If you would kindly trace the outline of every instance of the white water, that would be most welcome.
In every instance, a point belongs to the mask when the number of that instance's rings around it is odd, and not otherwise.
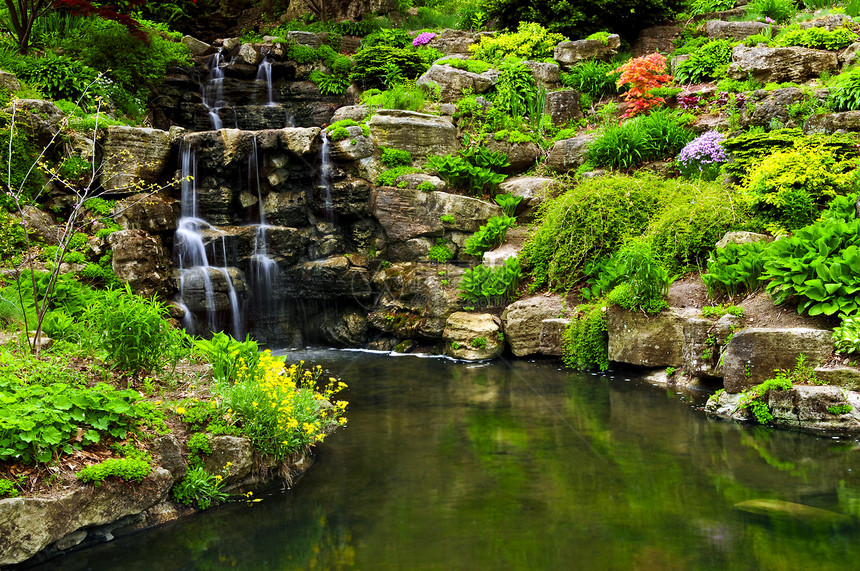
[[[209,66],[209,74],[205,83],[201,88],[204,106],[208,109],[213,130],[220,130],[223,126],[220,116],[220,109],[224,106],[223,95],[223,88],[224,74],[223,65],[227,64],[223,57],[223,52],[221,47],[213,56]]]
[[[324,190],[325,202],[325,217],[327,222],[334,222],[332,195],[331,173],[332,169],[330,155],[330,141],[323,130],[322,135],[321,162],[320,173],[320,183]]]
[[[268,225],[266,219],[260,181],[259,158],[256,136],[252,141],[252,148],[249,157],[249,189],[256,189],[258,199],[259,223],[254,240],[254,248],[251,260],[251,286],[254,293],[254,303],[258,310],[265,315],[275,308],[273,293],[280,283],[280,271],[276,262],[268,255],[267,234]]]
[[[268,58],[268,54],[264,54],[262,62],[259,64],[256,79],[258,81],[265,81],[267,86],[267,95],[268,97],[267,106],[275,106],[277,105],[274,100],[272,77],[272,65]]]

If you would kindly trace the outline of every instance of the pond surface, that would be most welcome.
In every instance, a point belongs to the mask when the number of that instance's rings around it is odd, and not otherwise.
[[[349,384],[349,426],[325,441],[311,470],[290,490],[272,492],[259,503],[228,504],[157,529],[127,537],[46,563],[44,569],[368,569],[852,569],[860,559],[860,528],[755,519],[732,508],[743,500],[773,498],[860,517],[860,450],[855,440],[820,437],[711,420],[675,392],[658,389],[625,373],[594,375],[561,371],[556,363],[519,361],[477,365],[436,358],[396,357],[350,351],[306,351],[290,353],[290,359],[319,363]]]

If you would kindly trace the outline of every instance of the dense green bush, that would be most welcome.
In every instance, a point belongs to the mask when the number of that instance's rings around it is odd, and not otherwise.
[[[571,320],[564,332],[562,340],[563,360],[567,367],[580,370],[586,370],[596,368],[603,371],[609,368],[608,347],[607,316],[607,306],[605,302],[599,301],[593,304],[584,304],[577,307],[573,313]]]
[[[436,172],[438,176],[454,187],[467,190],[476,195],[480,195],[484,192],[490,191],[497,185],[504,181],[507,175],[496,171],[509,166],[505,153],[489,151],[486,147],[480,147],[462,149],[458,155],[428,156],[427,166]]]
[[[724,75],[731,60],[732,48],[729,41],[719,39],[708,42],[692,53],[689,58],[677,65],[675,69],[675,81],[679,83],[698,83],[719,78]]]
[[[668,273],[651,244],[643,239],[634,239],[622,246],[620,250],[600,264],[593,270],[596,275],[590,280],[591,288],[584,288],[583,293],[587,299],[593,296],[595,298],[606,296],[606,300],[610,303],[616,304],[628,310],[641,310],[647,313],[656,313],[668,306],[665,299],[670,281]]]
[[[480,257],[487,251],[498,246],[504,242],[508,230],[515,222],[515,218],[506,215],[489,217],[486,225],[481,226],[474,234],[465,240],[464,245],[464,251],[468,254],[475,256]]]
[[[126,481],[140,482],[148,475],[152,468],[151,464],[145,460],[136,458],[111,458],[97,464],[87,466],[79,471],[76,475],[78,480],[98,486],[108,477],[116,477]]]
[[[490,306],[495,306],[503,303],[515,293],[519,284],[522,274],[520,263],[518,257],[510,257],[503,264],[494,268],[488,268],[482,265],[477,266],[464,272],[458,285],[461,297],[467,301],[480,303]]]
[[[206,509],[214,503],[222,502],[229,496],[222,490],[223,480],[221,476],[208,473],[201,465],[188,469],[184,479],[173,486],[172,493],[174,500],[185,505],[195,505],[200,509]]]
[[[95,94],[92,86],[98,76],[98,72],[92,68],[68,57],[51,55],[46,57],[34,60],[28,60],[28,64],[20,68],[17,72],[20,78],[37,87],[46,95],[54,99],[67,99],[75,102],[88,92],[90,100]]]
[[[425,71],[429,66],[417,51],[403,48],[391,47],[383,45],[376,45],[359,49],[353,59],[353,70],[350,76],[350,80],[359,83],[365,88],[393,86],[407,79],[415,79]]]
[[[707,264],[707,272],[702,274],[702,280],[706,284],[710,298],[721,292],[733,297],[742,291],[751,292],[755,291],[763,281],[764,265],[768,258],[767,243],[763,242],[753,242],[744,244],[729,243],[723,248],[717,248],[712,252]]]
[[[790,0],[753,0],[746,5],[747,14],[758,16],[763,19],[768,17],[778,23],[785,23],[793,17],[797,9],[794,3]]]
[[[521,62],[506,62],[500,66],[500,72],[493,96],[494,107],[501,113],[515,117],[542,114],[543,110],[536,108],[539,89],[529,69]]]
[[[695,135],[687,127],[683,119],[669,110],[663,109],[626,121],[620,124],[607,126],[599,137],[590,144],[588,150],[588,158],[593,164],[618,168],[630,168],[640,163],[676,155]]]
[[[845,48],[857,40],[857,34],[847,28],[837,28],[832,31],[819,27],[812,27],[805,29],[791,27],[782,31],[772,42],[777,46],[802,46],[816,49],[837,50]]]
[[[834,81],[831,87],[828,101],[831,107],[837,111],[847,111],[860,109],[860,68],[856,68],[839,75]]]
[[[595,99],[607,96],[615,95],[618,91],[615,83],[620,75],[614,63],[590,60],[578,64],[570,69],[570,72],[561,72],[561,80],[564,85],[577,90]]]
[[[520,20],[516,32],[491,35],[482,35],[477,43],[471,45],[469,49],[475,54],[475,58],[481,60],[489,62],[498,62],[512,56],[519,59],[530,60],[541,60],[553,57],[553,52],[557,44],[568,39],[561,34],[551,33],[539,24],[532,21]]]
[[[361,100],[362,104],[383,109],[397,109],[415,111],[419,112],[423,110],[427,101],[427,95],[423,88],[417,85],[412,81],[404,81],[404,82],[394,85],[383,91],[376,89],[370,89],[363,92],[361,96]]]

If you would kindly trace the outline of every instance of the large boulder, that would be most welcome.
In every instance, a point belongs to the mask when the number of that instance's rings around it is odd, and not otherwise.
[[[11,73],[6,71],[0,70],[0,88],[13,92],[22,89],[19,81],[15,75]]]
[[[583,118],[583,114],[580,105],[581,95],[578,91],[571,89],[555,91],[546,93],[545,113],[550,115],[554,125],[561,127],[567,125],[571,122],[577,122]]]
[[[705,24],[704,31],[709,38],[716,39],[726,39],[734,41],[739,41],[753,35],[759,34],[768,28],[768,24],[756,21],[734,21],[710,20]]]
[[[310,261],[288,268],[284,273],[284,287],[287,294],[292,297],[308,299],[332,299],[343,297],[358,299],[365,299],[371,294],[370,277],[366,268],[353,265],[346,256],[332,256],[324,259]]]
[[[125,230],[139,229],[149,233],[168,233],[176,230],[180,212],[179,202],[160,192],[159,194],[139,194],[129,197],[118,202],[115,209],[117,223]]]
[[[721,377],[721,358],[727,343],[734,330],[739,324],[739,319],[730,315],[726,315],[716,322],[702,317],[691,317],[687,319],[683,327],[684,339],[683,348],[684,370],[692,376],[706,378]]]
[[[608,37],[606,44],[602,40],[591,39],[562,42],[558,44],[554,50],[554,58],[565,70],[580,62],[588,60],[608,60],[617,53],[621,43],[620,38],[617,34],[613,34]]]
[[[20,99],[12,101],[16,114],[16,120],[28,126],[35,135],[37,144],[41,147],[46,147],[51,143],[54,137],[60,130],[61,124],[64,118],[64,114],[53,102],[40,99]],[[12,106],[4,109],[4,112],[11,114]]]
[[[505,335],[507,342],[515,356],[520,357],[530,355],[539,354],[541,349],[541,333],[544,320],[559,317],[565,310],[565,303],[563,298],[557,294],[547,296],[536,296],[519,300],[507,306],[502,315]]]
[[[448,317],[443,334],[443,338],[446,343],[446,354],[454,358],[472,361],[492,359],[500,356],[504,348],[503,340],[500,340],[501,322],[497,316],[484,313],[480,314],[461,312],[455,312]]]
[[[586,161],[588,146],[596,139],[596,135],[592,134],[588,134],[566,139],[556,141],[546,161],[547,166],[552,170],[560,172],[575,170]]]
[[[240,437],[225,435],[209,436],[209,445],[211,449],[211,453],[202,456],[204,468],[211,474],[222,475],[225,486],[231,484],[249,475],[254,465],[254,452],[250,440]]]
[[[553,318],[549,319],[544,319],[541,324],[540,341],[540,353],[547,356],[560,356],[563,354],[564,342],[564,333],[571,321],[569,318]]]
[[[364,136],[362,127],[358,126],[351,126],[346,128],[349,136],[343,139],[331,142],[330,149],[330,155],[332,160],[342,162],[354,161],[370,157],[374,154],[375,147],[372,140],[368,137]]]
[[[741,122],[744,127],[756,126],[769,127],[776,122],[780,125],[788,127],[801,126],[795,123],[794,117],[789,111],[790,107],[806,101],[807,95],[799,88],[790,87],[771,91],[761,90],[754,91],[746,100],[746,104],[742,110],[741,117]]]
[[[169,255],[159,239],[141,230],[121,230],[108,235],[108,241],[113,251],[112,268],[118,279],[129,284],[134,292],[144,297],[155,295],[166,297],[172,292],[172,266]]]
[[[238,269],[231,267],[227,268],[213,267],[195,267],[184,271],[179,279],[176,289],[181,291],[183,303],[191,313],[205,314],[212,311],[219,312],[229,312],[233,310],[231,299],[231,293],[238,295],[244,294],[247,288],[244,276]]]
[[[429,42],[428,47],[436,49],[442,53],[448,55],[459,55],[470,56],[471,54],[469,47],[474,44],[478,35],[472,32],[460,30],[444,29],[442,33],[437,35]]]
[[[474,73],[448,65],[433,64],[425,73],[416,80],[416,84],[434,90],[439,88],[440,102],[455,102],[463,96],[464,90],[468,90],[472,93],[478,94],[486,92],[494,86],[498,80],[499,72],[493,68],[480,74]]]
[[[353,308],[334,308],[323,313],[319,324],[319,328],[325,340],[335,346],[357,348],[362,347],[367,343],[368,326],[366,313]]]
[[[448,118],[402,110],[379,110],[368,122],[372,135],[378,146],[408,151],[417,160],[431,154],[444,155],[455,152],[459,147],[456,128]]]
[[[807,365],[812,367],[821,364],[829,358],[834,350],[830,331],[804,328],[781,329],[777,328],[747,328],[735,333],[726,350],[722,372],[724,377],[724,386],[727,392],[732,393],[740,392],[750,386],[756,385],[774,376],[774,371],[782,369],[792,369],[796,364],[798,357],[803,353]]]
[[[610,361],[650,367],[681,367],[684,363],[683,349],[684,345],[684,325],[688,318],[699,312],[693,310],[672,308],[655,315],[646,315],[640,312],[626,310],[617,306],[611,306],[608,311],[608,321],[607,326],[609,339],[608,352]]]
[[[508,174],[518,174],[529,170],[535,163],[542,154],[541,149],[533,142],[512,143],[506,140],[498,140],[492,137],[484,144],[490,151],[503,153],[508,157],[509,166],[501,169],[501,172]]]
[[[740,44],[733,49],[732,62],[726,75],[734,79],[743,80],[750,77],[762,83],[803,82],[819,76],[823,73],[835,73],[838,68],[838,59],[835,52],[798,47],[748,47]]]
[[[101,185],[107,192],[136,193],[156,185],[167,164],[172,148],[169,132],[155,129],[120,126],[109,126],[105,135],[103,145],[103,151],[105,163],[104,170],[101,176]]]
[[[803,134],[808,135],[819,133],[830,134],[839,131],[845,131],[856,132],[860,131],[860,112],[856,110],[836,113],[816,114],[809,117],[803,125]]]
[[[556,64],[552,63],[532,61],[524,61],[523,63],[531,72],[532,76],[538,84],[542,84],[548,89],[557,85],[560,83],[560,66]],[[549,96],[551,92],[546,94]]]
[[[641,57],[655,52],[670,53],[676,49],[676,42],[681,36],[683,32],[683,27],[674,24],[669,25],[661,25],[648,27],[641,31],[633,46],[633,52],[635,57]]]

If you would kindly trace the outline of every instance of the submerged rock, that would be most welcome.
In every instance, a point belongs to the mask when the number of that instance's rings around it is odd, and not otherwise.
[[[734,505],[734,509],[770,519],[799,522],[803,524],[835,526],[840,527],[853,525],[853,521],[849,516],[821,508],[775,499],[754,499],[741,502]]]

